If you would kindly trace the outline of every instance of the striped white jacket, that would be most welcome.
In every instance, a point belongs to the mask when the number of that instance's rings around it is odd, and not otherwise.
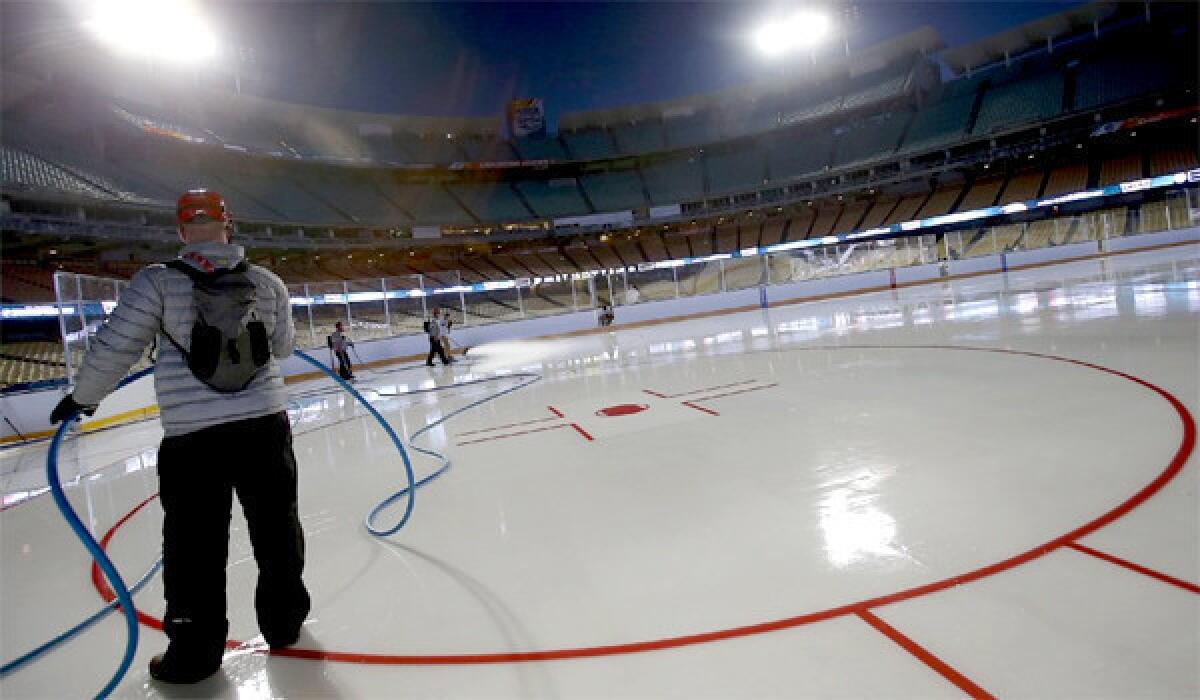
[[[157,335],[157,360],[153,376],[165,436],[182,435],[215,425],[279,412],[286,408],[286,394],[278,360],[288,357],[293,352],[294,330],[287,290],[282,281],[273,273],[257,265],[249,265],[248,275],[258,287],[256,308],[270,339],[273,357],[246,389],[235,393],[223,393],[212,390],[193,375],[180,351],[162,333],[164,329],[184,348],[190,347],[192,326],[196,316],[192,295],[192,282],[184,273],[159,265],[151,265],[136,273],[101,329],[94,336],[75,380],[74,399],[81,405],[96,405],[113,390]],[[231,268],[245,257],[241,246],[218,243],[204,243],[185,246],[180,254],[198,253],[218,268]]]

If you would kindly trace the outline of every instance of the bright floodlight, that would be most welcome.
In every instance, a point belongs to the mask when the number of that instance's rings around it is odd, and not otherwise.
[[[208,22],[192,0],[95,0],[90,4],[84,26],[101,41],[120,53],[168,61],[174,63],[197,63],[213,58],[219,49],[217,39]]]
[[[775,57],[784,55],[816,45],[830,33],[832,24],[828,16],[815,10],[802,10],[788,16],[767,21],[754,32],[753,41],[757,49],[765,56]]]

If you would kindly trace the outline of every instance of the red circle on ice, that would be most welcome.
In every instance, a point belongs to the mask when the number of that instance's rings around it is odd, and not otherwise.
[[[689,633],[671,637],[574,648],[518,650],[454,654],[395,654],[296,648],[269,651],[272,655],[348,663],[397,665],[489,664],[587,658],[668,649],[737,638],[791,628],[848,615],[858,615],[869,621],[871,609],[932,594],[1015,568],[1063,547],[1073,546],[1076,541],[1121,518],[1139,506],[1160,490],[1184,468],[1195,447],[1197,436],[1196,424],[1190,412],[1181,401],[1168,391],[1134,375],[1085,361],[1043,353],[996,348],[944,345],[919,345],[892,347],[873,345],[846,345],[836,349],[937,350],[1002,354],[1048,360],[1082,367],[1132,382],[1165,400],[1175,411],[1181,425],[1181,440],[1170,462],[1154,479],[1121,503],[1090,521],[1033,548],[980,568],[880,596],[821,610],[804,612],[787,618],[749,622],[740,626]],[[141,502],[114,524],[99,541],[101,548],[107,548],[119,528],[158,496],[156,492]],[[97,564],[93,562],[91,572],[93,586],[105,601],[110,602],[116,597]],[[162,621],[139,610],[137,615],[142,625],[161,630]],[[241,649],[243,642],[227,639],[226,648]],[[625,404],[636,413],[645,410],[645,406]],[[813,346],[809,350],[829,350],[834,348]],[[266,648],[254,648],[257,653],[267,652]]]
[[[596,415],[610,417],[622,416],[635,414],[649,409],[647,404],[620,404],[601,409],[596,411]]]

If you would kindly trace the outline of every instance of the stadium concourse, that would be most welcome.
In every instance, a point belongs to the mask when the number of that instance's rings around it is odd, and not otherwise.
[[[412,523],[391,539],[374,539],[360,525],[367,508],[404,482],[392,444],[365,412],[327,380],[291,386],[313,609],[296,651],[264,656],[250,607],[255,575],[243,522],[235,515],[230,574],[231,646],[222,672],[188,694],[229,698],[430,696],[463,697],[1038,696],[1196,696],[1200,604],[1194,428],[1199,392],[1200,251],[1193,245],[809,303],[560,339],[501,342],[473,349],[470,363],[443,369],[397,366],[365,372],[359,388],[403,435],[537,374],[542,380],[453,417],[417,443],[451,457],[451,471],[418,491]],[[32,647],[101,605],[86,558],[43,495],[2,511],[3,656]],[[156,421],[76,438],[63,454],[72,498],[130,581],[157,559],[161,512],[154,500]],[[4,697],[91,694],[119,657],[120,620],[112,616],[50,657],[0,680]],[[147,680],[144,662],[160,643],[161,592],[157,577],[136,597],[146,625],[137,662],[115,697],[175,697]],[[39,484],[44,444],[0,452],[7,494]],[[437,467],[437,460],[416,457],[419,478]]]

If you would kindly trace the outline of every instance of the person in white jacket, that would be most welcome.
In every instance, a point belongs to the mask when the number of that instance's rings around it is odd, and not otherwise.
[[[192,683],[214,674],[221,665],[228,630],[225,581],[232,494],[236,493],[245,516],[259,573],[254,602],[260,631],[272,649],[295,644],[311,602],[303,580],[304,539],[297,508],[297,473],[279,361],[292,355],[294,330],[286,287],[274,273],[245,261],[242,247],[229,243],[231,224],[223,199],[215,192],[194,189],[181,196],[177,204],[178,231],[184,246],[178,259],[166,265],[150,265],[135,274],[83,359],[72,393],[64,398],[50,418],[54,423],[91,410],[116,387],[149,344],[157,339],[158,356],[153,376],[164,434],[156,461],[163,512],[163,582],[166,606],[162,627],[169,639],[168,649],[150,661],[150,676],[163,682]],[[206,315],[209,279],[237,292],[244,313],[237,340],[226,339]],[[218,360],[208,356],[215,347]]]

